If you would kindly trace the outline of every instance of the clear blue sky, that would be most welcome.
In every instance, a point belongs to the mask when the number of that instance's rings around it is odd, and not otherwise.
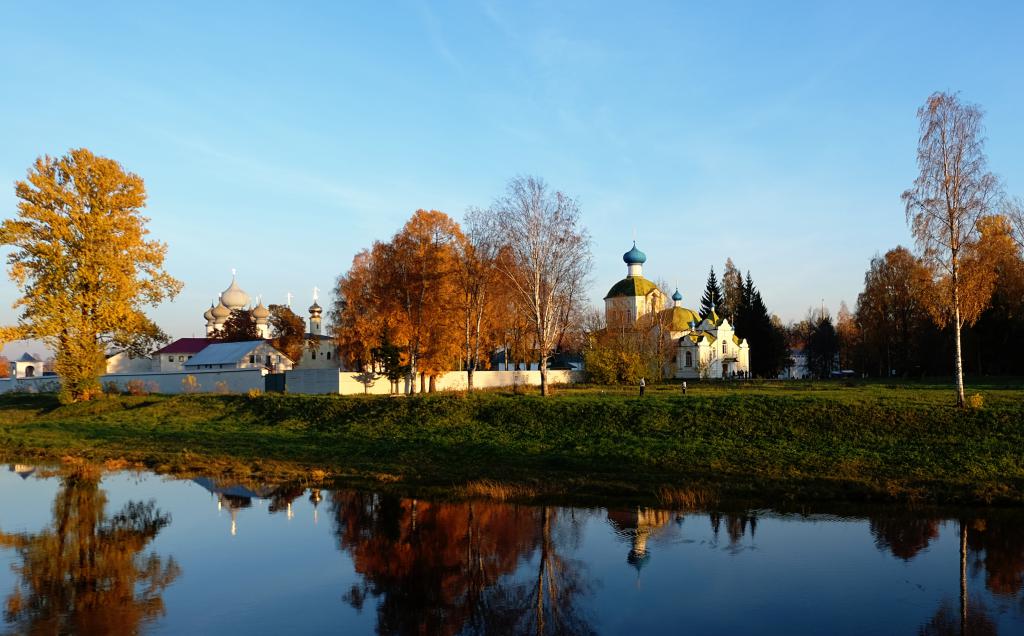
[[[595,305],[626,270],[620,259],[633,234],[648,256],[647,277],[678,284],[689,306],[697,306],[709,266],[719,270],[728,255],[755,278],[771,310],[788,322],[824,300],[834,311],[842,299],[853,305],[871,256],[909,240],[899,195],[914,179],[918,105],[934,90],[954,90],[985,108],[990,163],[1012,192],[1024,195],[1024,81],[1024,5],[1017,2],[808,2],[797,3],[490,3],[486,2],[276,3],[7,3],[0,25],[0,217],[16,211],[12,185],[38,155],[83,146],[120,161],[147,181],[152,234],[169,244],[168,270],[187,284],[179,299],[152,311],[158,322],[175,337],[202,333],[201,313],[238,268],[240,285],[277,303],[291,290],[305,308],[313,285],[329,290],[357,250],[392,234],[416,208],[438,208],[460,219],[468,205],[487,205],[516,174],[536,174],[579,198],[594,241],[595,268],[589,296]],[[6,279],[0,282],[0,322],[11,322],[16,290]]]

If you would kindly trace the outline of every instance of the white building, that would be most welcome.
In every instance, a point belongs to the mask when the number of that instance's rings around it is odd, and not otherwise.
[[[43,360],[25,351],[21,357],[14,361],[10,362],[10,378],[29,378],[43,376]]]
[[[152,372],[154,364],[154,359],[150,357],[134,357],[126,351],[120,351],[106,356],[106,374],[126,374]]]
[[[216,342],[207,346],[183,364],[185,372],[208,370],[241,369],[266,369],[277,374],[293,368],[293,361],[266,341],[262,340],[229,342]]]
[[[647,256],[634,245],[623,257],[627,267],[627,276],[613,285],[604,299],[607,329],[639,329],[651,332],[654,337],[664,337],[670,339],[674,354],[665,369],[666,375],[682,379],[695,378],[723,378],[749,372],[749,344],[736,336],[733,328],[725,318],[719,318],[713,310],[709,316],[701,317],[693,310],[683,306],[681,293],[676,289],[669,306],[666,294],[651,281],[643,277],[642,269]]]

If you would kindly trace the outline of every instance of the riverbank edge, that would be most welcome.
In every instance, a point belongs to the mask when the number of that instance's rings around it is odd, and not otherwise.
[[[51,395],[0,396],[0,453],[6,461],[54,461],[70,458],[137,466],[161,473],[218,475],[239,479],[287,480],[380,489],[438,497],[483,497],[514,501],[626,501],[654,505],[711,505],[720,500],[877,502],[893,501],[923,504],[1016,505],[1024,504],[1024,438],[1019,407],[964,411],[925,402],[875,403],[809,396],[722,396],[645,399],[583,395],[540,397],[485,394],[466,397],[450,395],[405,399],[278,395],[117,396],[89,403],[61,406]]]

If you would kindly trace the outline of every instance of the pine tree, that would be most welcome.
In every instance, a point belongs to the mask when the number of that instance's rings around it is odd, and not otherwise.
[[[704,294],[701,300],[701,304],[700,313],[703,318],[709,317],[714,310],[719,309],[722,305],[722,292],[712,266],[710,270]]]

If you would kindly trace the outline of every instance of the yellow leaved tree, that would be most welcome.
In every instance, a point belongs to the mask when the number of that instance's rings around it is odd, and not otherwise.
[[[65,401],[87,400],[100,393],[99,379],[107,349],[117,347],[147,354],[152,344],[167,338],[142,311],[143,305],[155,305],[178,294],[183,284],[162,270],[167,244],[147,239],[146,218],[140,214],[147,198],[142,177],[126,171],[117,161],[95,155],[87,149],[74,149],[61,157],[40,156],[29,170],[26,179],[15,184],[18,207],[17,217],[0,223],[0,245],[9,246],[9,275],[23,293],[13,306],[20,311],[17,325],[0,328],[0,343],[18,339],[40,339],[56,352],[55,370],[62,380],[61,398]]]

